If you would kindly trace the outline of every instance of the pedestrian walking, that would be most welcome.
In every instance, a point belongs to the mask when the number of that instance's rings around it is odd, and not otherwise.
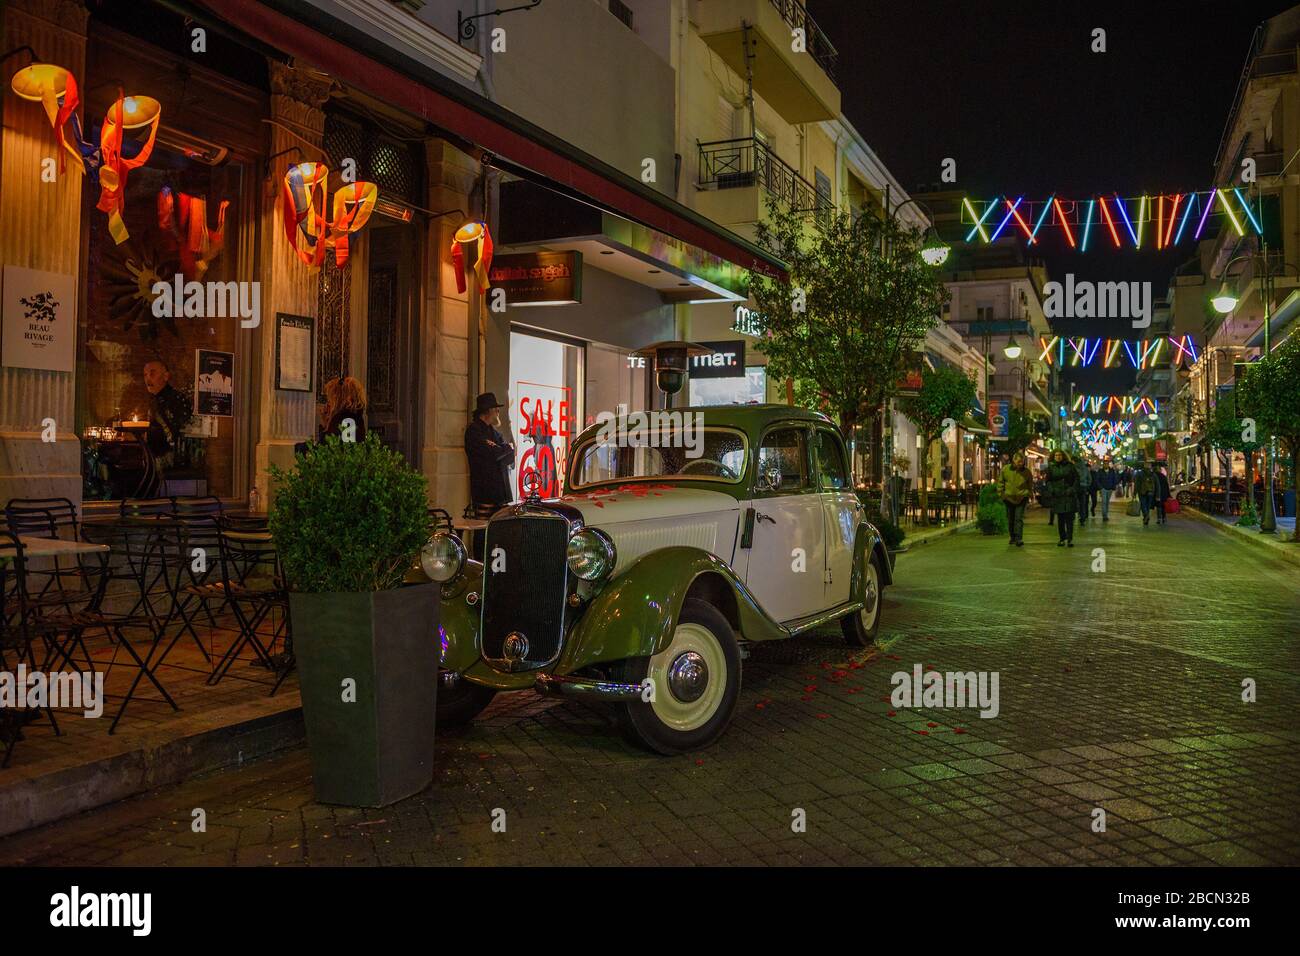
[[[1047,470],[1048,491],[1047,495],[1050,509],[1056,517],[1059,538],[1058,547],[1073,546],[1074,517],[1078,507],[1077,487],[1078,483],[1078,471],[1063,450],[1056,449]]]
[[[1017,451],[1009,464],[1003,466],[998,479],[998,492],[1006,508],[1010,538],[1010,543],[1015,546],[1023,546],[1023,530],[1024,516],[1029,496],[1033,487],[1033,474],[1026,464],[1023,453]]]
[[[1153,504],[1156,487],[1155,476],[1144,461],[1134,477],[1134,489],[1139,501],[1144,526],[1149,524],[1150,511]]]
[[[1169,480],[1165,470],[1163,466],[1157,468],[1153,476],[1155,484],[1154,493],[1154,501],[1159,525],[1166,525],[1166,502],[1171,496]]]
[[[1098,477],[1099,473],[1098,469],[1090,464],[1089,469],[1089,485],[1088,489],[1090,508],[1089,516],[1095,518],[1096,516],[1097,506],[1100,488],[1098,481]]]
[[[1081,453],[1074,463],[1077,475],[1076,495],[1080,526],[1086,526],[1089,511],[1089,491],[1091,480],[1089,466]]]
[[[1112,463],[1108,459],[1096,476],[1096,484],[1099,489],[1101,497],[1102,515],[1103,522],[1109,522],[1109,505],[1111,497],[1118,485],[1119,479],[1119,474],[1113,467]]]

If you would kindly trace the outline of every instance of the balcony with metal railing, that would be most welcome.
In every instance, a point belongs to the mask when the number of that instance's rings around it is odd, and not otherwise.
[[[838,54],[833,44],[808,12],[802,0],[702,0],[694,6],[694,17],[702,40],[742,80],[752,76],[753,89],[789,123],[798,124],[831,119],[840,114],[841,98],[835,77]]]
[[[835,73],[838,56],[836,49],[799,0],[769,0],[792,30],[803,28],[807,52],[833,82],[836,78]]]
[[[699,168],[698,187],[703,190],[733,190],[759,187],[789,210],[808,213],[819,218],[830,215],[834,207],[831,197],[820,192],[762,141],[752,137],[699,143]],[[754,201],[744,203],[746,214],[732,222],[753,222],[761,216],[762,210],[755,194]]]

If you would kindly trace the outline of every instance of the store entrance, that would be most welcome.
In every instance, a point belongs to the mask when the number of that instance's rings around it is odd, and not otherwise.
[[[419,467],[418,454],[419,418],[417,395],[416,361],[419,354],[416,327],[418,285],[413,267],[419,260],[417,229],[411,224],[375,218],[370,224],[368,237],[365,341],[368,426],[387,446],[401,453],[413,467]]]

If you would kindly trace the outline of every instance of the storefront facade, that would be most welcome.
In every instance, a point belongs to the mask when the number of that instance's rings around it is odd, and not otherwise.
[[[116,103],[158,102],[157,121],[125,126],[122,154],[131,159],[150,141],[150,155],[123,178],[120,230],[97,206],[101,190],[69,160],[52,181],[41,173],[62,153],[57,132],[40,105],[5,90],[0,186],[3,262],[55,282],[75,339],[61,368],[27,367],[17,350],[0,355],[0,496],[66,497],[84,510],[115,509],[124,498],[207,495],[266,509],[275,495],[270,468],[291,466],[295,447],[319,434],[326,384],[344,375],[358,379],[369,393],[368,426],[427,475],[431,503],[458,514],[469,498],[463,435],[477,393],[493,390],[504,403],[518,453],[516,471],[560,472],[567,440],[604,412],[635,411],[659,403],[641,347],[682,336],[684,311],[697,299],[742,298],[736,283],[750,265],[777,269],[725,234],[610,176],[595,175],[562,154],[403,75],[384,84],[384,66],[261,5],[234,0],[206,4],[216,16],[191,20],[150,4],[110,3],[92,13],[75,0],[13,0],[3,11],[7,44],[32,48],[7,61],[7,76],[33,62],[55,63],[76,78],[84,139],[96,140]],[[377,198],[364,226],[348,233],[346,263],[333,248],[319,265],[304,261],[304,232],[285,226],[286,173],[306,162],[328,166],[323,214],[333,217],[335,197],[357,183],[374,183]],[[563,257],[576,284],[561,302],[518,294],[503,271],[481,289],[470,264],[452,258],[455,230],[476,220],[485,223],[502,269],[538,253]],[[552,246],[509,239],[512,188],[522,184],[601,204],[602,225],[584,240]],[[447,41],[446,60],[472,77],[479,58]],[[176,304],[160,305],[159,282]],[[572,240],[557,222],[545,231]],[[503,144],[528,168],[502,157]],[[13,289],[34,279],[16,272]]]

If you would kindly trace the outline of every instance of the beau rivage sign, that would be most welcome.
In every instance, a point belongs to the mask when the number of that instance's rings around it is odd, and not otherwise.
[[[540,252],[499,255],[493,259],[489,272],[490,288],[503,290],[507,304],[511,306],[533,306],[579,304],[582,297],[582,255],[575,251],[561,252]]]

